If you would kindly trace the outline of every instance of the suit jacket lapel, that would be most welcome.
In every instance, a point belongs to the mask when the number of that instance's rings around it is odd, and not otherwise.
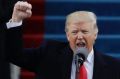
[[[64,53],[60,56],[64,56],[61,58],[63,58],[61,64],[62,64],[62,68],[60,68],[64,70],[62,70],[63,72],[62,71],[63,78],[61,79],[70,79],[71,75],[71,69],[73,56],[73,52],[68,45],[67,47],[64,47],[66,48],[62,50],[62,53]],[[102,79],[101,72],[102,74],[106,66],[106,64],[103,59],[100,53],[96,52],[94,54],[94,62],[93,75],[93,79]]]
[[[103,76],[101,75],[104,74],[104,70],[106,66],[106,64],[103,59],[100,53],[96,52],[94,52],[94,62],[93,75],[93,79],[102,79]]]

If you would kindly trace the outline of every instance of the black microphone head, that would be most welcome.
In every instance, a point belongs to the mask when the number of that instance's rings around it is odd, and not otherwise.
[[[74,53],[75,57],[75,60],[79,61],[78,62],[78,63],[83,64],[83,62],[87,59],[88,55],[88,49],[85,47],[79,47],[81,48],[77,48]]]

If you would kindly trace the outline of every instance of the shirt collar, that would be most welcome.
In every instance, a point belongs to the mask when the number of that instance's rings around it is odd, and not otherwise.
[[[91,53],[90,51],[87,58],[87,62],[92,63],[93,63],[94,55],[94,51],[92,47]]]

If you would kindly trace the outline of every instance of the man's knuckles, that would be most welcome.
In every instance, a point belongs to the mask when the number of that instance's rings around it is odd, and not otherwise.
[[[32,5],[26,2],[20,1],[19,1],[15,4],[15,8],[18,9],[23,10],[32,9]]]

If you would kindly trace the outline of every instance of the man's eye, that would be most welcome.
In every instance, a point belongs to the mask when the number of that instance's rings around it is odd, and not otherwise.
[[[85,33],[83,34],[86,34],[90,32],[85,30],[81,32]]]
[[[77,34],[77,31],[72,31],[72,34]]]

